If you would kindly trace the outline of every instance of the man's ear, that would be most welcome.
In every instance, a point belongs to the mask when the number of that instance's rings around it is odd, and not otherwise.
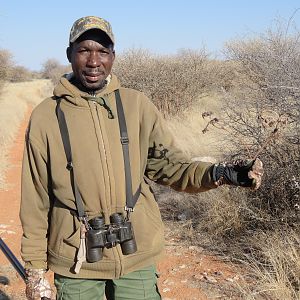
[[[67,46],[66,53],[67,57],[69,62],[71,63],[71,56],[72,48],[70,45],[68,48]]]

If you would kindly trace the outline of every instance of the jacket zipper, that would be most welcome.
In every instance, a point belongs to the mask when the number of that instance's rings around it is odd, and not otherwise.
[[[106,151],[104,141],[102,132],[101,132],[100,133],[99,135],[101,139],[100,142],[101,145],[98,146],[102,147],[102,148],[104,155],[104,159],[106,164],[106,168],[105,173],[107,174],[108,180],[108,185],[110,182],[110,178],[108,164]],[[98,105],[96,104],[98,104],[95,100],[91,100],[95,107],[97,118],[99,125],[100,131],[101,131],[102,131],[101,124],[99,118],[100,116],[98,115],[102,112],[99,112]],[[110,211],[110,206],[108,202],[106,196],[105,199],[106,210]],[[96,94],[94,91],[89,93],[93,98],[96,98]],[[110,190],[109,188],[109,190],[109,195],[111,199]]]
[[[123,265],[121,261],[121,256],[118,250],[117,249],[113,252],[116,253],[113,255],[118,255],[119,260],[120,261],[116,262],[115,270],[116,276],[121,276]],[[102,132],[100,132],[102,147],[104,153],[106,165],[106,171],[108,178],[108,184],[110,184],[109,168],[108,165],[106,150],[104,145],[104,141]],[[101,127],[100,116],[101,111],[99,111],[99,106],[97,102],[93,100],[91,100],[93,103],[95,107],[100,129],[101,131]],[[109,205],[107,199],[105,199],[106,208],[108,209],[111,214],[110,203]],[[95,92],[88,93],[91,95],[91,96],[96,98],[96,96]],[[109,187],[109,194],[111,200],[111,191]]]

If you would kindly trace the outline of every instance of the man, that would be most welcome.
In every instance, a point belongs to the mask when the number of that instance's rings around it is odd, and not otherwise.
[[[150,100],[138,91],[121,87],[115,75],[111,73],[115,57],[114,38],[110,24],[99,17],[84,17],[74,22],[70,34],[67,56],[72,66],[73,73],[62,77],[54,92],[54,96],[45,100],[33,110],[27,132],[22,175],[22,197],[20,215],[23,227],[22,254],[28,278],[26,293],[28,299],[51,298],[51,289],[44,275],[48,268],[54,272],[58,299],[102,299],[105,291],[108,299],[161,299],[157,288],[155,265],[162,255],[164,245],[163,226],[158,206],[144,176],[160,184],[168,185],[177,190],[196,193],[215,188],[224,183],[259,188],[263,167],[259,160],[248,162],[241,161],[235,164],[213,164],[201,162],[189,162],[173,144],[173,139],[167,129],[161,116]]]

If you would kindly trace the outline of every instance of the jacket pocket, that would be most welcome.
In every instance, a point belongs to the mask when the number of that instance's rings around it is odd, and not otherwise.
[[[63,238],[63,243],[69,246],[76,247],[74,248],[79,248],[80,240],[80,225],[76,230],[71,236],[67,238]]]
[[[131,219],[137,245],[138,252],[153,252],[160,251],[164,244],[164,227],[158,206],[154,199],[146,199],[141,193],[141,195],[135,207],[134,213],[132,214]]]
[[[51,218],[51,222],[49,238],[49,242],[48,246],[50,250],[57,254],[59,256],[65,257],[73,260],[75,257],[76,251],[79,247],[80,241],[80,223],[76,216],[72,215],[68,209],[60,207],[53,207]]]

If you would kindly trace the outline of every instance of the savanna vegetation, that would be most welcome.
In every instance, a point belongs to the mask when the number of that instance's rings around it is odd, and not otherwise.
[[[114,69],[123,85],[140,90],[150,97],[165,117],[168,125],[174,133],[178,144],[190,158],[197,159],[201,156],[211,156],[207,159],[214,161],[261,157],[265,167],[265,176],[261,187],[257,192],[233,187],[223,187],[209,192],[196,195],[177,193],[167,188],[154,185],[163,217],[176,233],[180,235],[184,243],[198,244],[228,260],[241,265],[246,271],[245,284],[236,285],[236,295],[242,299],[280,299],[291,300],[300,299],[300,129],[300,32],[289,24],[280,24],[255,37],[231,41],[226,44],[223,53],[226,59],[220,60],[214,59],[205,48],[197,50],[181,50],[175,55],[161,56],[142,49],[131,49],[118,55]],[[6,50],[0,50],[0,83],[11,81],[19,81],[40,78],[46,78],[55,83],[62,74],[70,71],[70,67],[60,65],[57,61],[50,59],[46,61],[40,73],[33,73],[21,67],[12,67],[10,53]]]

